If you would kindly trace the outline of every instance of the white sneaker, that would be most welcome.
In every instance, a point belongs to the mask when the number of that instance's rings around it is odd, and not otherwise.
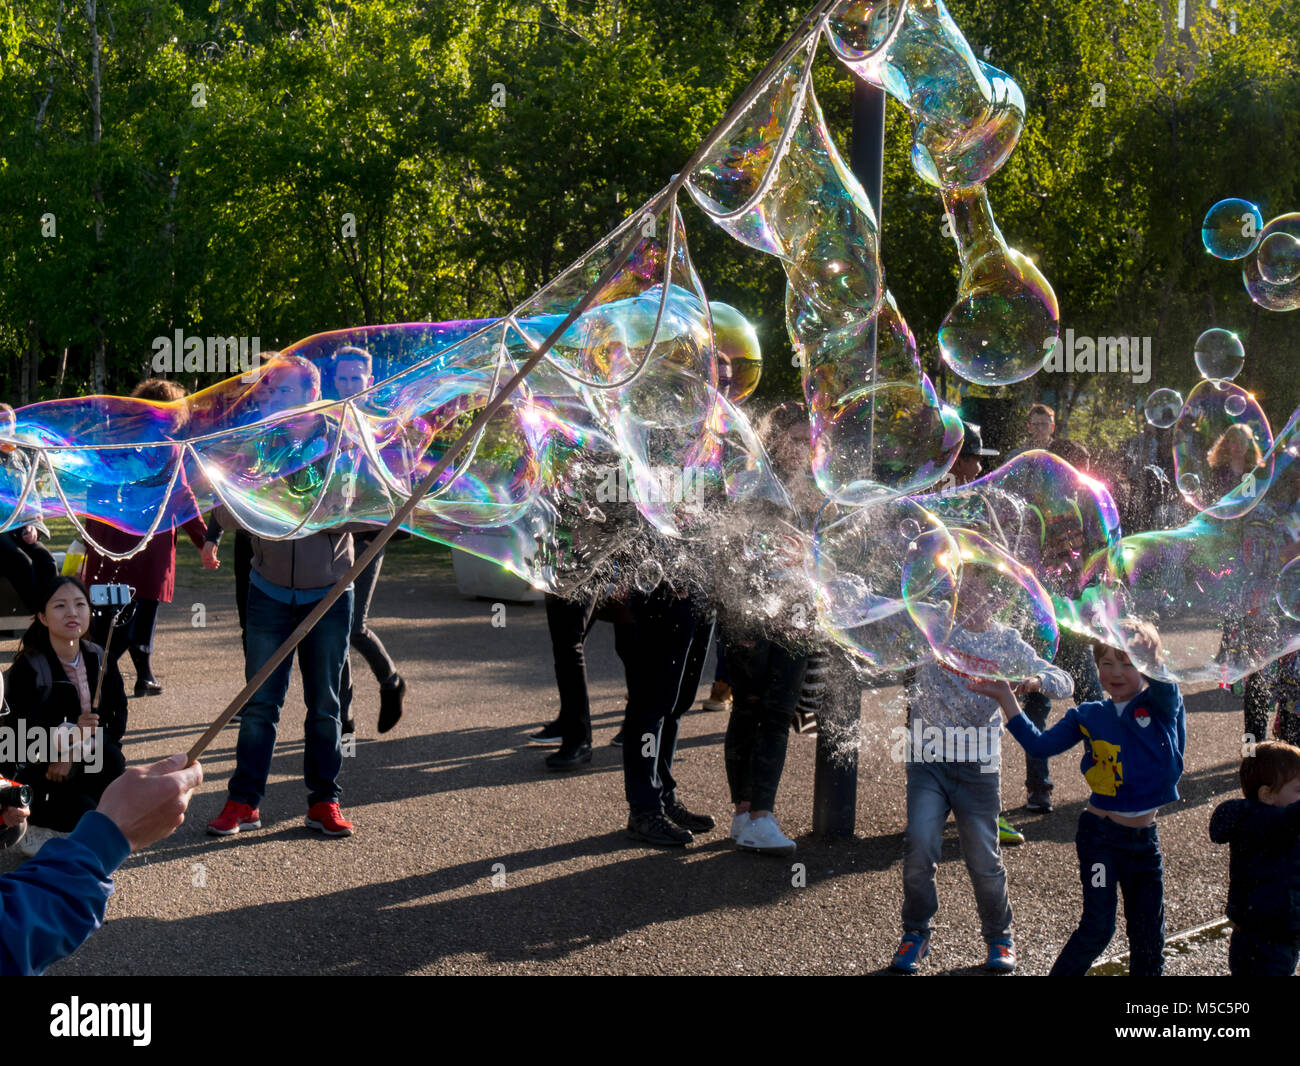
[[[730,837],[731,841],[738,841],[744,826],[750,820],[747,812],[742,812],[733,815],[733,819]]]
[[[784,836],[773,814],[766,814],[756,820],[745,815],[746,823],[741,828],[740,834],[736,839],[737,845],[741,848],[766,854],[791,855],[797,848],[793,841]]]
[[[28,857],[34,857],[49,840],[68,836],[68,833],[55,831],[29,823],[25,834],[16,846],[21,853]]]

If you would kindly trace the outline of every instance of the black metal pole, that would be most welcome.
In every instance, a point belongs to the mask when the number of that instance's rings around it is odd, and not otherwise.
[[[820,712],[815,766],[813,828],[816,835],[828,838],[852,838],[855,829],[858,769],[857,725],[861,712],[861,684],[841,649],[833,648],[824,702]],[[867,195],[877,219],[881,221],[885,109],[885,92],[881,89],[855,77],[852,101],[852,132],[850,146],[850,166]],[[868,340],[872,356],[872,376],[874,384],[876,333],[873,323]]]

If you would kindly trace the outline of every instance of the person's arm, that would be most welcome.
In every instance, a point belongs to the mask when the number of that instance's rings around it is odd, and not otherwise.
[[[1042,659],[1037,659],[1035,664],[1037,685],[1032,689],[1041,693],[1050,699],[1065,699],[1073,696],[1073,680],[1069,674],[1063,670]]]
[[[121,830],[106,816],[94,811],[86,813],[68,838],[48,841],[38,855],[8,875],[0,877],[0,973],[11,976],[40,974],[53,963],[75,951],[102,923],[108,900],[113,890],[111,875],[130,853],[130,845]]]
[[[1178,685],[1174,683],[1154,680],[1148,678],[1148,687],[1147,691],[1150,701],[1152,710],[1156,715],[1167,718],[1175,718],[1182,704],[1181,694]]]
[[[107,787],[96,811],[87,812],[67,838],[48,841],[37,855],[13,873],[0,877],[0,975],[38,975],[55,962],[76,950],[103,921],[108,897],[113,891],[111,876],[131,851],[140,849],[170,834],[182,823],[192,792],[203,782],[201,765],[186,766],[184,753],[145,767],[133,767]]]
[[[1028,718],[1024,715],[1008,682],[982,679],[969,682],[967,687],[972,691],[996,699],[1000,705],[1007,728],[1028,754],[1038,758],[1046,758],[1062,753],[1075,745],[1083,737],[1079,726],[1077,708],[1071,708],[1058,723],[1045,732],[1040,732]]]
[[[207,524],[201,516],[197,515],[181,525],[196,548],[202,553],[207,539]]]
[[[1008,730],[1027,753],[1035,758],[1049,758],[1067,751],[1084,738],[1078,722],[1077,708],[1072,708],[1054,725],[1042,733],[1023,713],[1018,712],[1006,721]]]

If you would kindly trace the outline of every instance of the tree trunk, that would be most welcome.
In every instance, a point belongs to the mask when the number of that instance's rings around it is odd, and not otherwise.
[[[85,0],[85,9],[90,31],[91,49],[91,93],[92,144],[97,147],[102,139],[102,116],[101,57],[100,40],[97,28],[97,0]],[[92,378],[94,394],[103,394],[106,390],[106,340],[103,314],[95,314],[96,339],[93,359]],[[92,192],[95,203],[95,234],[97,247],[103,241],[103,194],[99,171],[99,159],[97,151],[93,154],[95,175]]]

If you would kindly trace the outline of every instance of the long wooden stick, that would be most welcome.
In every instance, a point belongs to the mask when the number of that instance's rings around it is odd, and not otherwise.
[[[468,442],[474,439],[501,406],[566,331],[589,308],[596,297],[626,263],[643,237],[635,226],[623,248],[564,319],[489,402],[460,437],[451,446],[354,563],[242,689],[188,751],[188,762],[195,762],[228,723],[238,713],[386,545]],[[672,204],[691,173],[727,132],[730,124],[758,95],[773,72],[802,44],[809,31],[838,0],[819,0],[760,73],[753,79],[668,185],[648,203],[647,211],[653,213],[666,204]]]

